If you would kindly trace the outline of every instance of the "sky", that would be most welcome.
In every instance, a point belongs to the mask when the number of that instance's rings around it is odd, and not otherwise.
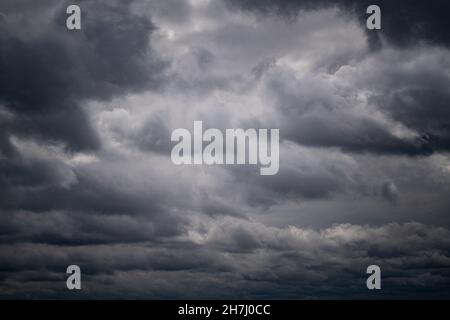
[[[450,298],[450,26],[448,1],[264,0],[259,1],[217,0],[95,0],[63,1],[0,0],[0,298],[125,299],[407,299]],[[194,120],[202,120],[204,128],[278,128],[280,132],[280,167],[277,175],[261,176],[253,165],[174,165],[171,160],[171,132],[177,128],[192,128]],[[66,287],[66,267],[73,264],[81,266],[82,291],[69,291]],[[81,7],[81,31],[66,30],[66,7],[74,2]],[[366,29],[366,8],[372,3],[381,6],[382,30]],[[381,267],[382,290],[366,289],[366,267],[375,264]]]

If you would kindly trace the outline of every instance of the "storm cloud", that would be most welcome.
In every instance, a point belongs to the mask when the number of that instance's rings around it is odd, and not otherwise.
[[[382,11],[382,30],[370,31],[365,29],[366,1],[193,1],[110,1],[92,0],[78,1],[82,11],[82,30],[69,32],[65,27],[66,1],[4,1],[0,5],[0,298],[7,298],[357,298],[449,298],[450,281],[450,169],[449,156],[450,54],[445,1],[378,1]],[[177,128],[192,128],[193,120],[202,120],[205,128],[280,128],[280,170],[276,176],[260,176],[255,165],[177,166],[172,163],[170,133]],[[75,263],[82,269],[83,292],[70,291],[65,288],[66,268]],[[382,293],[366,290],[367,265],[378,264],[382,271]]]
[[[15,120],[3,124],[15,135],[30,136],[50,142],[65,142],[70,149],[77,150],[98,148],[100,142],[85,113],[81,108],[84,101],[88,99],[109,99],[114,96],[158,86],[164,63],[154,54],[150,44],[150,37],[154,27],[151,21],[132,13],[129,8],[131,2],[82,1],[87,14],[83,18],[84,32],[68,32],[64,27],[66,2],[48,1],[30,4],[29,1],[5,1],[0,7],[3,17],[0,21],[1,32],[0,41],[0,91],[1,103]]]
[[[315,10],[326,7],[334,6],[338,7],[350,16],[355,16],[364,26],[367,18],[366,10],[369,6],[375,4],[382,8],[383,16],[383,27],[380,33],[394,44],[404,46],[413,45],[419,41],[423,41],[442,44],[448,46],[450,43],[450,37],[447,31],[450,27],[445,11],[450,9],[450,6],[446,0],[439,0],[431,2],[423,0],[408,1],[404,0],[395,1],[381,0],[375,2],[367,0],[320,0],[316,1],[312,0],[283,0],[275,1],[265,0],[261,1],[255,0],[225,0],[230,4],[232,8],[247,10],[265,14],[276,14],[289,19],[295,18],[300,11],[309,10]],[[378,34],[368,32],[368,37],[370,41],[379,41]]]

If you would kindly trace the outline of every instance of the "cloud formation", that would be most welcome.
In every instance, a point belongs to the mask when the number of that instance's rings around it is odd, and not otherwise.
[[[47,1],[4,1],[0,6],[0,298],[373,298],[365,286],[366,266],[379,263],[383,273],[383,298],[448,298],[449,275],[450,189],[449,141],[450,64],[447,27],[444,2],[382,1],[383,30],[372,34],[365,29],[365,2],[345,1],[108,1],[82,0],[82,31],[70,32],[65,29],[65,2]],[[202,120],[206,128],[280,128],[280,172],[274,176],[261,177],[254,166],[175,166],[170,159],[170,134],[174,128],[191,128],[194,120]],[[67,265],[80,264],[83,276],[83,296],[64,289]]]
[[[150,37],[154,27],[151,21],[131,12],[129,7],[131,2],[125,3],[117,1],[84,1],[82,5],[86,14],[83,18],[84,32],[68,32],[65,28],[65,2],[49,1],[41,2],[30,5],[29,1],[5,1],[0,9],[5,16],[0,22],[1,31],[0,42],[0,67],[2,71],[0,78],[0,101],[14,119],[3,124],[15,135],[30,136],[50,142],[65,142],[70,149],[79,150],[98,148],[100,142],[85,113],[81,108],[84,101],[88,99],[106,99],[129,92],[152,88],[159,84],[164,64],[154,53],[150,44]]]
[[[338,298],[347,297],[370,298],[371,294],[365,288],[365,268],[372,263],[380,265],[384,273],[382,298],[410,297],[412,289],[424,297],[449,297],[445,288],[449,283],[449,230],[416,223],[397,224],[393,223],[379,227],[359,226],[348,224],[340,224],[318,231],[312,229],[291,227],[285,228],[268,227],[258,223],[231,218],[212,221],[202,221],[189,227],[187,239],[164,244],[99,244],[67,246],[34,243],[8,246],[9,253],[2,244],[2,274],[5,290],[2,296],[8,298],[7,289],[15,288],[18,282],[26,283],[18,291],[25,296],[31,294],[37,297],[48,294],[40,288],[43,284],[51,289],[50,297],[70,297],[68,293],[58,289],[58,283],[63,280],[60,271],[68,264],[75,262],[83,266],[85,280],[83,289],[87,297],[189,298],[193,296],[204,298]],[[20,248],[22,255],[12,254]]]

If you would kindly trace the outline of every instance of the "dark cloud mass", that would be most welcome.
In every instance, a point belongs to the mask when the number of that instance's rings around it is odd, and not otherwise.
[[[23,298],[138,298],[235,299],[258,298],[450,298],[450,50],[449,1],[377,1],[382,10],[382,31],[368,31],[365,27],[367,1],[343,0],[296,1],[180,0],[81,0],[82,30],[69,32],[65,26],[67,1],[2,0],[0,4],[0,299]],[[205,128],[280,128],[280,167],[277,175],[261,176],[257,165],[175,166],[170,159],[172,129],[193,127],[193,120],[202,120]],[[65,290],[66,268],[73,263],[82,267],[82,292]],[[366,290],[366,268],[375,263],[382,269],[382,292]]]
[[[70,149],[78,150],[98,148],[99,140],[80,105],[87,99],[106,99],[131,91],[142,90],[159,84],[162,69],[164,65],[152,51],[150,44],[150,36],[154,28],[151,21],[132,13],[129,8],[130,2],[108,1],[82,1],[86,14],[83,18],[84,32],[68,32],[65,28],[65,3],[56,1],[37,2],[32,5],[25,5],[26,1],[3,1],[0,10],[5,15],[1,22],[0,50],[0,101],[8,111],[13,112],[14,122],[6,126],[13,134],[36,137],[44,140],[67,143]]]
[[[421,0],[400,0],[396,1],[384,0],[373,1],[367,0],[281,0],[274,1],[267,0],[226,0],[233,8],[241,8],[245,10],[252,10],[263,13],[276,13],[291,18],[296,16],[299,10],[313,10],[330,6],[337,6],[344,9],[346,13],[356,15],[364,25],[367,19],[366,10],[370,5],[375,4],[382,8],[383,26],[381,34],[397,45],[410,45],[422,40],[429,42],[435,42],[450,45],[450,36],[447,31],[450,29],[450,23],[447,18],[446,13],[450,8],[448,1],[442,0],[431,1]],[[369,36],[373,39],[369,32]]]
[[[44,284],[57,291],[49,297],[71,297],[67,291],[57,290],[58,282],[63,281],[60,271],[69,263],[75,262],[85,266],[85,283],[83,289],[89,297],[189,298],[193,295],[202,298],[244,298],[248,297],[269,298],[327,297],[332,298],[345,297],[368,298],[371,294],[363,287],[365,266],[369,263],[376,262],[386,271],[383,298],[411,297],[412,293],[401,288],[411,288],[423,297],[448,297],[448,286],[450,280],[448,230],[430,227],[415,223],[401,225],[391,224],[378,228],[372,228],[347,224],[334,226],[319,232],[308,229],[289,228],[285,229],[267,228],[259,224],[242,221],[226,220],[210,227],[199,244],[175,243],[149,246],[146,242],[134,245],[124,244],[104,245],[54,246],[46,244],[31,244],[7,246],[2,246],[2,269],[0,273],[5,289],[14,288],[20,282],[25,282],[18,291],[23,295],[36,295],[38,285]],[[20,248],[22,255],[13,254]],[[389,290],[393,287],[399,287],[398,291]],[[108,286],[119,290],[107,290]],[[433,284],[433,292],[428,288]]]
[[[417,131],[418,137],[406,141],[393,135],[371,117],[355,117],[355,115],[336,111],[336,101],[329,101],[327,86],[304,83],[293,76],[287,88],[284,82],[273,81],[268,90],[274,90],[276,95],[281,95],[282,107],[289,117],[300,118],[293,122],[294,128],[287,128],[293,139],[307,145],[330,146],[337,146],[349,151],[417,155],[427,155],[440,150],[449,151],[450,143],[448,105],[450,104],[449,89],[450,80],[448,76],[449,64],[448,59],[441,60],[436,66],[426,66],[419,61],[413,63],[416,55],[425,53],[412,49],[417,45],[423,44],[449,46],[450,42],[449,34],[450,26],[444,12],[450,8],[450,4],[445,1],[432,1],[379,1],[375,3],[382,8],[382,20],[383,26],[381,31],[366,31],[368,41],[379,43],[380,39],[386,39],[389,43],[403,48],[401,56],[395,57],[384,56],[391,61],[385,64],[384,74],[379,73],[376,69],[366,70],[367,81],[361,89],[370,89],[372,101],[382,108],[394,119]],[[361,26],[364,27],[367,19],[366,9],[373,2],[352,0],[332,1],[285,0],[279,1],[253,1],[227,0],[232,8],[269,15],[275,13],[290,20],[296,18],[299,12],[337,6],[350,16],[359,16]],[[315,104],[314,113],[321,112],[320,117],[315,115],[298,117],[298,113]],[[325,95],[321,92],[308,95],[306,100],[302,91],[324,89]],[[417,65],[409,69],[403,68],[409,63]],[[370,76],[371,71],[378,75],[377,79]],[[319,108],[325,108],[324,113]]]

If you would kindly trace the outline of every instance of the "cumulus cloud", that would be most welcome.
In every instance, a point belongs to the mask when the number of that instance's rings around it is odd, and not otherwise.
[[[64,289],[65,269],[69,264],[80,264],[83,274],[83,296],[89,298],[308,298],[371,297],[365,286],[365,267],[379,263],[383,273],[383,298],[448,297],[450,205],[449,126],[449,59],[448,34],[437,30],[449,24],[437,4],[383,1],[383,30],[372,33],[365,30],[365,2],[343,1],[146,1],[81,1],[83,29],[72,33],[65,29],[65,1],[6,1],[0,5],[0,234],[0,296],[4,298],[71,298],[74,294]],[[192,128],[193,120],[202,120],[205,128],[280,128],[280,170],[276,176],[260,176],[255,166],[175,166],[170,159],[172,129]]]
[[[439,0],[432,3],[427,3],[421,0],[411,1],[402,0],[393,2],[388,0],[379,0],[376,4],[382,8],[383,16],[383,26],[381,34],[395,44],[406,46],[413,44],[418,41],[436,42],[448,46],[450,43],[450,39],[447,32],[449,25],[444,13],[442,9],[448,9],[449,4],[444,0]],[[348,14],[358,18],[363,25],[367,18],[366,11],[367,7],[373,4],[373,1],[363,0],[321,0],[317,1],[309,0],[283,0],[275,1],[265,0],[261,1],[257,0],[226,0],[232,8],[254,11],[264,14],[277,14],[283,17],[292,18],[296,16],[299,11],[312,10],[325,7],[334,6],[340,7]],[[372,41],[378,42],[380,38],[378,33],[368,33],[369,39]]]
[[[150,36],[155,28],[149,20],[130,11],[130,2],[83,1],[83,8],[86,14],[83,18],[84,32],[68,32],[65,26],[65,10],[67,2],[48,1],[31,4],[27,1],[5,1],[0,8],[5,18],[1,21],[0,54],[0,67],[2,71],[0,78],[0,102],[14,117],[13,121],[6,121],[5,126],[11,134],[27,136],[66,143],[70,149],[79,150],[97,148],[99,144],[98,138],[82,108],[83,101],[87,99],[106,99],[132,91],[148,89],[159,85],[164,63],[154,53],[150,44]]]
[[[342,224],[319,230],[289,226],[284,228],[268,227],[260,223],[232,218],[192,221],[183,241],[149,245],[145,242],[137,244],[90,245],[68,246],[41,244],[2,246],[2,275],[4,289],[3,297],[18,294],[14,290],[37,297],[43,296],[59,297],[68,295],[56,285],[62,280],[59,272],[67,264],[75,262],[84,268],[86,280],[83,289],[88,297],[156,297],[189,298],[193,296],[207,298],[257,298],[370,297],[364,286],[365,267],[373,263],[380,265],[383,271],[383,298],[408,297],[407,292],[420,292],[423,296],[446,297],[449,293],[443,289],[449,282],[449,231],[443,228],[427,226],[419,223],[389,224],[378,227]],[[27,285],[15,289],[16,282],[23,282]],[[434,293],[426,290],[437,283]],[[20,248],[22,255],[12,254]],[[44,284],[49,289],[43,290],[39,288]],[[396,287],[399,291],[391,291],[390,287]],[[111,286],[119,291],[110,290]]]

